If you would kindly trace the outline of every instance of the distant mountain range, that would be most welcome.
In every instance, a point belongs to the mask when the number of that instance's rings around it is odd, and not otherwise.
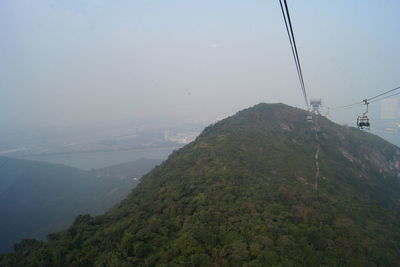
[[[51,234],[47,243],[31,239],[24,240],[16,245],[16,253],[0,255],[0,265],[5,266],[400,266],[400,149],[376,136],[354,128],[340,126],[321,116],[314,116],[314,123],[306,121],[306,111],[281,104],[258,104],[208,127],[192,142],[174,153],[163,163],[144,176],[140,184],[119,204],[103,215],[95,217],[84,215],[78,216],[70,227],[62,232]]]
[[[57,164],[53,164],[35,161],[30,161],[4,157],[0,157],[0,251],[11,251],[14,244],[24,238],[33,238],[44,239],[48,233],[62,230],[72,223],[77,215],[87,213],[94,215],[103,213],[124,198],[139,183],[141,176],[161,162],[161,160],[143,159],[106,168],[90,171],[85,171]]]

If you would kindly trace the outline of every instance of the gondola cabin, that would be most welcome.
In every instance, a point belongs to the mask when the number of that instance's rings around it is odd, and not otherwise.
[[[357,121],[357,125],[359,129],[368,129],[369,131],[370,127],[370,124],[368,116],[364,115],[362,116],[358,116]]]

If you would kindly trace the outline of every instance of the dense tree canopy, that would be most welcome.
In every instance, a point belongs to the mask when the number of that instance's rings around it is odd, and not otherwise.
[[[146,175],[138,187],[123,201],[108,213],[94,218],[87,215],[78,216],[73,225],[64,232],[51,234],[48,242],[43,243],[33,240],[25,240],[16,245],[16,254],[2,255],[1,264],[7,266],[155,266],[183,265],[188,266],[394,266],[400,266],[400,220],[399,193],[400,149],[373,135],[351,128],[339,126],[322,117],[318,117],[319,139],[315,138],[314,126],[306,121],[306,112],[281,104],[259,104],[206,128],[194,142],[175,152],[161,165]],[[315,189],[315,154],[317,142],[320,146],[320,178],[318,190]]]
[[[74,220],[77,215],[84,213],[95,215],[102,214],[126,197],[133,188],[138,184],[140,177],[162,161],[158,160],[142,159],[133,162],[125,163],[96,170],[86,171],[58,164],[4,157],[0,157],[0,252],[9,252],[13,250],[13,244],[24,238],[35,238],[44,240],[49,233],[67,228]]]

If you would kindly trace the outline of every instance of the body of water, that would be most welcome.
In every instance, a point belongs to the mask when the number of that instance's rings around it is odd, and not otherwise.
[[[140,149],[117,151],[88,152],[76,153],[33,155],[17,157],[17,158],[31,160],[42,161],[62,164],[81,169],[87,170],[105,167],[118,164],[137,160],[141,158],[156,159],[164,160],[175,150],[180,148],[178,147],[169,147],[167,148],[162,148]]]

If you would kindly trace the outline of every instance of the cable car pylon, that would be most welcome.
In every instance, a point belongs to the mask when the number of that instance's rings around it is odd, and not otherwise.
[[[309,112],[307,116],[307,121],[311,123],[313,122],[313,115],[320,115],[320,108],[322,103],[321,99],[311,99],[310,102],[310,107],[311,107],[308,112]]]

